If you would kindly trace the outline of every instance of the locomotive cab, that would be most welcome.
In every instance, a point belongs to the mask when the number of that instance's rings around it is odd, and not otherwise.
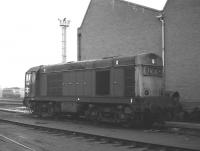
[[[40,67],[35,67],[33,68],[32,68],[26,72],[25,77],[25,98],[31,98],[36,97],[37,93],[36,93],[37,91],[36,86],[37,88],[37,83],[36,79],[37,75],[38,72]],[[26,104],[25,101],[24,104]]]
[[[150,54],[148,55],[140,55],[136,57],[136,85],[138,85],[136,88],[136,96],[145,97],[161,96],[162,92],[162,72],[163,74],[162,60],[161,58],[154,54]]]

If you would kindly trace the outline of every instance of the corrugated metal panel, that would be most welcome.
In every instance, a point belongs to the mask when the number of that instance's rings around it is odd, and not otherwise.
[[[71,87],[70,89],[71,85],[71,82],[69,77],[69,75],[70,77],[69,72],[64,72],[63,75],[63,96],[67,96],[71,94]]]
[[[112,80],[111,85],[111,91],[112,89],[111,93],[112,93],[111,95],[115,97],[116,96],[123,96],[124,94],[124,72],[123,68],[115,68],[111,70],[111,82]]]
[[[71,94],[69,94],[73,96],[76,95],[76,75],[75,71],[71,71],[72,72],[69,72],[70,86],[71,91],[70,89]]]
[[[95,71],[89,70],[80,71],[74,71],[64,72],[63,75],[63,95],[66,96],[93,96],[94,86],[93,87],[94,81],[94,77],[93,72]]]
[[[40,77],[40,95],[42,96],[46,96],[47,94],[47,78],[46,74],[41,74]]]
[[[76,84],[75,82],[76,90],[76,96],[83,96],[84,94],[84,71],[77,71],[75,72],[76,76]]]
[[[84,78],[85,76],[84,83],[84,95],[87,96],[94,96],[94,70],[87,70],[87,72],[86,70],[84,74],[85,74]]]
[[[62,96],[62,73],[51,73],[47,75],[47,95],[50,96]]]
[[[124,94],[126,96],[132,97],[135,96],[135,67],[133,66],[128,66],[130,67],[125,67],[124,70],[125,83]]]

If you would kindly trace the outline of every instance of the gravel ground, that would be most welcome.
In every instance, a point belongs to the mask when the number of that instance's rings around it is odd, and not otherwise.
[[[0,151],[32,150],[33,151],[63,151],[61,150],[74,151],[103,151],[101,150],[109,151],[122,151],[126,150],[139,151],[150,151],[149,148],[136,147],[131,144],[122,144],[118,141],[119,142],[108,142],[108,140],[99,140],[92,138],[85,138],[82,136],[73,135],[69,134],[64,134],[60,132],[50,132],[26,127],[16,126],[15,125],[2,123],[0,121]],[[170,134],[157,131],[147,130],[136,130],[105,128],[101,126],[98,127],[81,123],[81,121],[79,125],[77,122],[65,120],[61,122],[60,120],[55,120],[41,119],[30,117],[26,114],[18,114],[3,112],[1,112],[0,115],[2,119],[7,119],[19,121],[25,123],[35,124],[40,126],[44,126],[51,127],[64,130],[66,129],[72,131],[81,131],[81,133],[91,133],[96,135],[111,136],[115,138],[123,138],[141,142],[151,142],[160,144],[169,144],[192,148],[199,148],[199,142],[200,138],[195,136],[185,135],[180,135],[174,132],[173,134],[169,133]],[[22,146],[15,144],[3,137],[3,136],[7,137],[24,145],[29,147],[29,149],[25,148]],[[163,147],[155,150],[163,151]],[[152,151],[156,149],[151,149]]]
[[[25,151],[23,150],[30,151],[28,150],[37,151],[131,151],[129,150],[136,151],[142,151],[148,149],[146,148],[134,148],[134,146],[125,146],[121,145],[118,143],[114,144],[110,144],[106,142],[102,141],[97,141],[90,139],[88,139],[71,135],[55,133],[49,133],[48,131],[38,130],[33,129],[25,127],[18,126],[5,123],[0,123],[0,151]],[[23,145],[30,148],[26,148],[21,145]],[[7,139],[6,138],[12,139],[12,141]],[[18,143],[18,144],[12,142],[14,141]]]

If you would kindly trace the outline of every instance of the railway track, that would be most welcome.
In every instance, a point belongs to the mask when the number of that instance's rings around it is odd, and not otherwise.
[[[196,123],[192,123],[176,122],[167,121],[166,123],[165,121],[165,125],[159,125],[152,127],[155,129],[151,131],[157,131],[170,133],[183,134],[187,135],[198,136],[200,137],[200,124]],[[30,112],[26,107],[22,106],[18,107],[8,108],[1,108],[0,106],[0,111],[15,113],[19,113],[30,114]],[[76,119],[79,120],[81,119]],[[116,125],[115,126],[116,128]]]
[[[128,130],[117,128],[112,128],[97,126],[92,126],[88,124],[82,124],[81,122],[77,123],[77,121],[73,122],[65,121],[66,122],[55,121],[44,119],[38,119],[31,117],[28,115],[25,116],[19,113],[15,118],[9,117],[7,114],[6,118],[0,117],[0,121],[22,126],[29,127],[42,131],[44,131],[48,133],[52,133],[58,135],[72,135],[75,137],[81,137],[90,141],[102,143],[112,144],[118,146],[125,146],[131,149],[145,148],[147,150],[173,150],[179,151],[194,150],[199,150],[200,146],[198,142],[200,139],[199,137],[182,135],[173,134],[165,133],[157,131],[145,130]],[[11,114],[13,113],[8,113]]]
[[[33,149],[32,148],[25,145],[15,140],[4,135],[0,134],[0,138],[1,142],[4,142],[4,144],[1,144],[1,150],[3,146],[3,148],[5,147],[2,145],[7,145],[5,146],[7,149],[5,150],[8,150],[8,146],[7,144],[9,143],[10,149],[11,151],[13,147],[15,150],[19,150],[32,151],[37,151]]]
[[[11,105],[16,106],[22,106],[22,100],[20,99],[6,99],[0,98],[0,106],[8,105],[13,106]]]

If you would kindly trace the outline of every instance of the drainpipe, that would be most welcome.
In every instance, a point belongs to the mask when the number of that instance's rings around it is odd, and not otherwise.
[[[162,58],[163,72],[163,84],[162,82],[163,86],[163,92],[165,92],[166,84],[165,86],[166,80],[166,72],[165,57],[165,19],[163,11],[162,13],[161,13],[157,16],[156,16],[159,20],[161,23],[162,29],[161,33],[162,31],[161,35],[162,33]]]

